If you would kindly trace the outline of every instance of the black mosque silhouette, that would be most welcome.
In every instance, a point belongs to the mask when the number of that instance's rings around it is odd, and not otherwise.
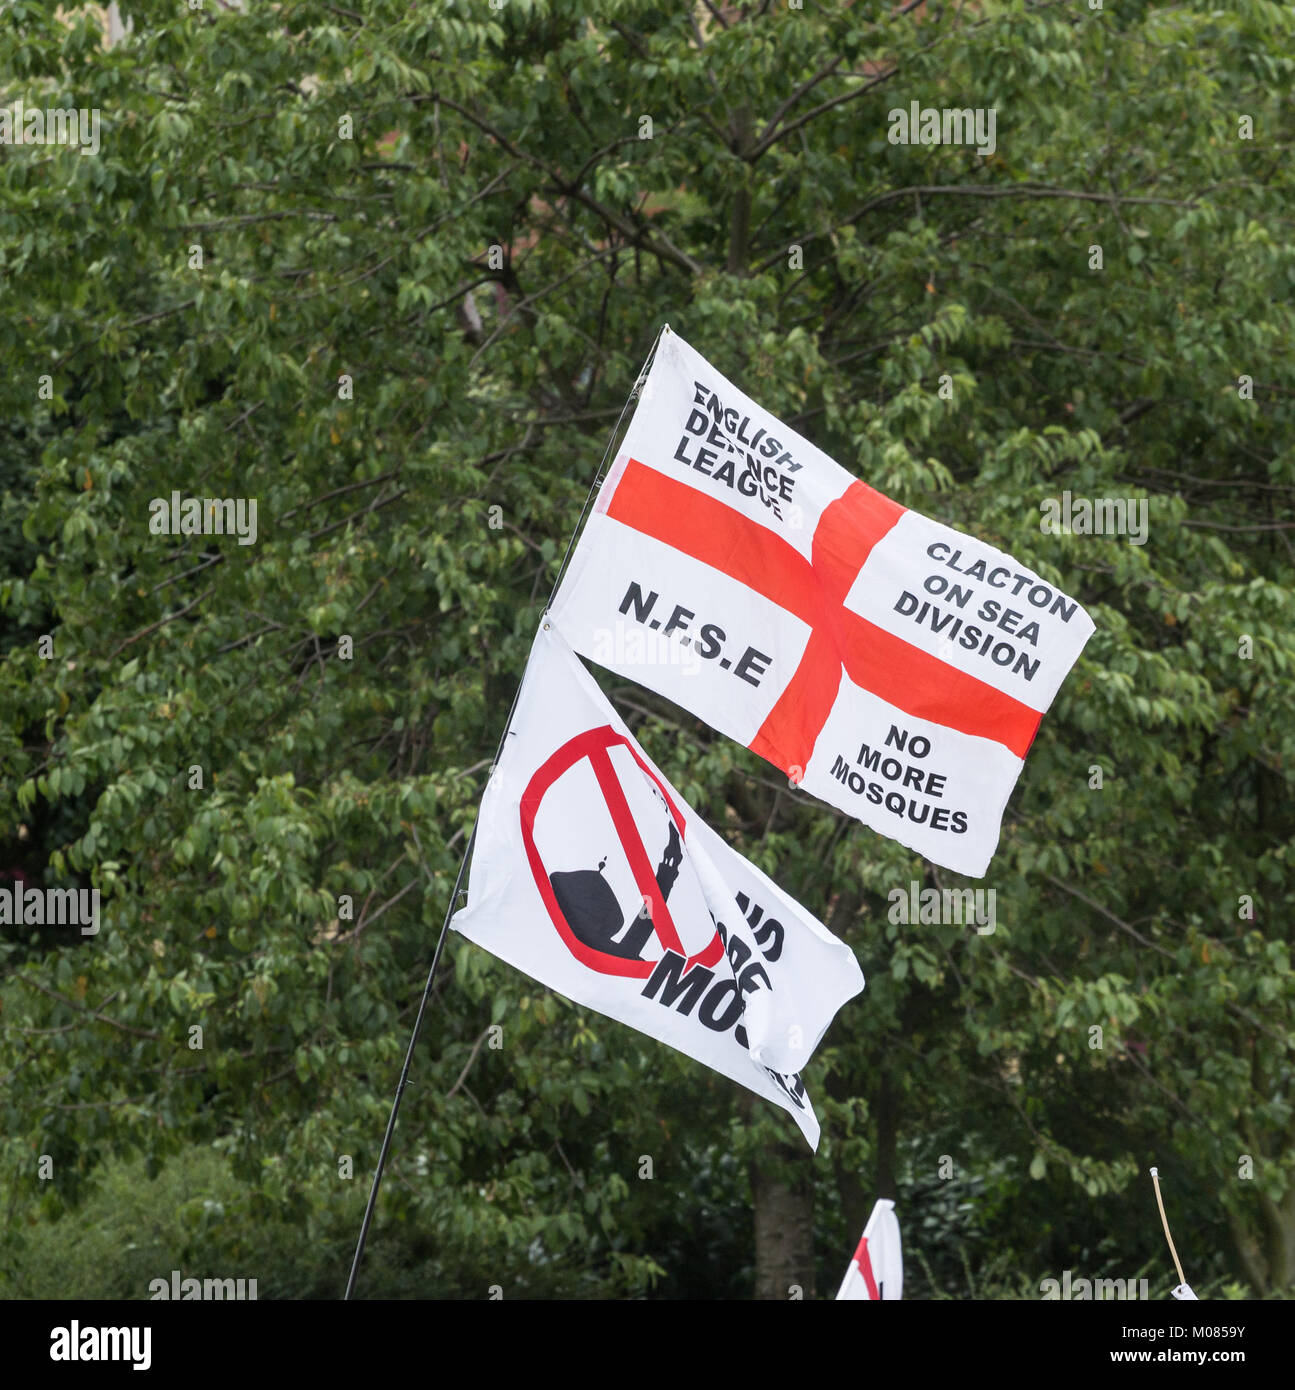
[[[609,955],[631,960],[641,959],[641,952],[652,934],[654,925],[646,906],[626,917],[611,886],[601,873],[606,863],[605,856],[596,869],[553,872],[549,879],[560,908],[572,932],[584,945]],[[682,861],[682,846],[676,825],[669,820],[669,839],[654,874],[662,899],[667,901]],[[614,940],[624,930],[621,940]]]

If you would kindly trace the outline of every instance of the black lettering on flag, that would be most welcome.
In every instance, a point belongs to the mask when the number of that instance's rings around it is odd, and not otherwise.
[[[735,1026],[743,1013],[745,1004],[744,997],[736,981],[729,979],[718,981],[713,989],[708,992],[703,1000],[698,1016],[703,1025],[714,1032],[723,1032]],[[733,994],[720,1013],[720,1008],[730,990]]]
[[[754,937],[766,960],[772,963],[780,958],[785,932],[783,925],[775,919],[764,917],[764,908],[757,904],[753,905],[745,893],[739,891],[735,896],[735,900],[746,919]]]
[[[726,634],[724,630],[713,623],[707,623],[702,626],[696,648],[700,656],[705,659],[712,659],[717,656],[722,649],[721,645],[726,638]]]
[[[759,677],[765,673],[772,661],[772,657],[749,646],[735,668],[735,675],[753,685],[758,687],[760,683]]]
[[[676,605],[673,614],[665,626],[663,635],[668,636],[676,630],[686,631],[689,623],[695,616],[694,612],[680,605]]]
[[[792,1075],[789,1079],[767,1067],[765,1069],[774,1081],[788,1096],[798,1108],[804,1109],[805,1086],[799,1074]],[[794,1084],[788,1085],[789,1080]]]
[[[619,607],[620,614],[626,614],[632,604],[635,610],[634,619],[640,623],[645,622],[659,596],[655,591],[650,592],[645,601],[640,585],[636,582],[631,582],[626,594]]]
[[[640,993],[643,997],[655,1000],[660,989],[660,1003],[666,1007],[673,1006],[678,999],[677,1011],[688,1017],[714,978],[714,971],[696,964],[684,975],[680,976],[685,957],[667,949]]]

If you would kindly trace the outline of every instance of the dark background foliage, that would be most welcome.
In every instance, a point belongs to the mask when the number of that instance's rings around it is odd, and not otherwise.
[[[879,5],[541,0],[186,5],[124,0],[131,33],[107,48],[98,11],[13,0],[0,16],[3,100],[101,109],[101,152],[0,144],[0,870],[35,885],[100,888],[102,931],[4,929],[0,942],[0,1291],[138,1297],[168,1272],[258,1277],[261,1298],[338,1296],[422,982],[498,735],[568,536],[645,353],[666,321],[752,396],[894,499],[998,544],[1085,603],[1098,629],[1041,727],[985,884],[997,891],[996,933],[889,922],[890,889],[957,880],[791,790],[768,766],[644,690],[599,677],[646,747],[697,810],[852,944],[868,979],[806,1073],[825,1133],[812,1158],[782,1115],[664,1047],[557,998],[460,939],[451,939],[406,1097],[361,1293],[371,1296],[666,1297],[830,1296],[875,1195],[899,1199],[912,1297],[1031,1297],[1062,1270],[1173,1283],[1145,1170],[1158,1162],[1184,1262],[1198,1290],[1278,1294],[1295,1280],[1292,1048],[1292,329],[1292,11],[1267,1]],[[997,150],[890,144],[887,112],[909,104],[996,109]],[[258,498],[258,540],[151,534],[148,504],[171,495]],[[1147,500],[1148,540],[1043,533],[1039,507],[1062,493]],[[791,1263],[753,1236],[758,1208],[781,1210],[802,1241]]]

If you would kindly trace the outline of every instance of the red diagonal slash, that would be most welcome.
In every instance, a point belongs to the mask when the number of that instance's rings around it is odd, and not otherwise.
[[[908,714],[998,742],[1024,759],[1041,720],[1040,712],[889,633],[843,606],[846,597],[872,549],[891,529],[906,510],[858,480],[823,511],[813,537],[811,561],[773,532],[697,489],[629,459],[608,504],[606,515],[732,577],[806,623],[813,630],[796,671],[749,747],[783,771],[804,770],[837,696],[843,669],[857,685]]]
[[[629,739],[606,725],[580,733],[561,746],[536,770],[521,797],[519,812],[524,847],[538,890],[553,923],[574,958],[600,973],[647,979],[659,961],[625,959],[593,949],[576,938],[562,912],[536,843],[534,831],[537,812],[550,787],[580,760],[588,758],[639,891],[650,906],[654,928],[662,947],[685,957],[685,972],[695,964],[714,966],[724,952],[723,942],[717,930],[702,950],[690,956],[682,944],[644,846],[625,793],[609,755],[611,748],[622,746],[657,787],[680,834],[682,843],[687,847],[687,826],[682,811],[664,784],[639,756]]]

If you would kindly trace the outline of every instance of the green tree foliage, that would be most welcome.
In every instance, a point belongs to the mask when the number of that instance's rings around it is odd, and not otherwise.
[[[101,110],[101,150],[0,144],[0,869],[40,886],[99,888],[102,930],[5,928],[0,946],[0,1170],[14,1267],[33,1260],[34,1237],[126,1159],[148,1171],[214,1148],[231,1177],[202,1245],[274,1264],[250,1228],[288,1222],[333,1241],[338,1285],[439,923],[534,626],[625,396],[666,320],[752,395],[889,496],[1003,547],[1084,602],[1098,627],[1032,749],[985,886],[997,891],[997,930],[890,921],[890,890],[959,883],[790,789],[766,765],[645,691],[603,680],[655,759],[709,820],[852,943],[868,979],[806,1074],[825,1134],[811,1161],[782,1116],[665,1048],[555,997],[463,941],[451,940],[402,1110],[375,1245],[425,1294],[751,1293],[750,1193],[789,1192],[818,1237],[808,1284],[830,1294],[876,1191],[894,1191],[909,1220],[913,1292],[957,1291],[969,1267],[1019,1293],[1066,1269],[1170,1279],[1145,1170],[1159,1162],[1190,1278],[1238,1277],[1259,1294],[1295,1283],[1295,1114],[1292,1110],[1293,426],[1292,11],[1270,1],[806,5],[538,0],[187,5],[123,1],[133,32],[107,51],[93,12],[11,0],[0,19],[4,100]],[[910,106],[994,109],[996,148],[891,143],[889,113]],[[1045,534],[1040,507],[1063,494],[1147,502],[1148,537]],[[150,503],[181,497],[257,499],[257,538],[154,533]],[[322,1291],[285,1262],[260,1295]]]

